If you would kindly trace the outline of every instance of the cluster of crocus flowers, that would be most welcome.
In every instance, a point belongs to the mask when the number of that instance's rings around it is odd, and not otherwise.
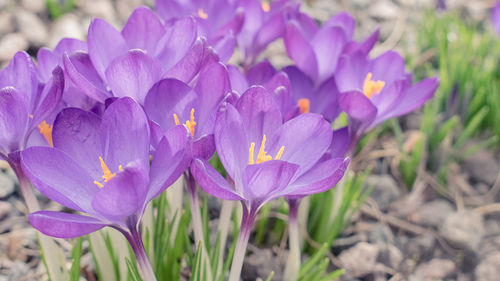
[[[42,48],[38,53],[36,66],[26,53],[20,52],[0,74],[0,157],[11,164],[22,181],[30,181],[41,193],[80,214],[31,210],[29,220],[36,229],[50,236],[65,238],[81,236],[108,226],[119,230],[129,241],[135,253],[144,280],[155,280],[155,275],[146,257],[139,227],[146,205],[184,174],[190,196],[192,216],[197,243],[203,239],[196,183],[209,194],[224,200],[240,201],[243,208],[243,218],[229,279],[235,281],[239,278],[251,229],[260,208],[269,201],[282,197],[289,202],[291,234],[298,235],[297,208],[302,198],[334,187],[345,173],[354,147],[364,133],[385,120],[413,111],[431,98],[438,84],[436,77],[412,85],[411,74],[406,73],[402,57],[392,51],[373,59],[368,56],[378,37],[377,31],[361,43],[353,39],[355,21],[348,13],[340,13],[321,26],[299,10],[300,5],[294,1],[222,0],[200,1],[156,0],[158,13],[144,6],[134,10],[121,32],[102,20],[96,19],[90,24],[87,42],[65,38],[52,50]],[[269,43],[283,38],[288,54],[295,64],[277,70],[267,59],[257,61]],[[331,123],[344,111],[349,117],[349,126],[332,131]],[[208,161],[216,152],[228,175],[225,179]],[[244,55],[236,65],[227,64],[236,48]],[[294,281],[298,277],[292,273],[286,277]],[[26,192],[31,191],[29,186],[23,185]]]

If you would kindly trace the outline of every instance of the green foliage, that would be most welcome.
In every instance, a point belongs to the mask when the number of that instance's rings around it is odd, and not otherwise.
[[[350,221],[353,214],[359,209],[370,192],[370,190],[364,190],[363,185],[364,181],[370,170],[366,171],[355,176],[347,173],[337,187],[325,192],[311,196],[311,206],[309,214],[309,232],[311,236],[316,242],[325,243],[330,246],[334,244],[334,241]],[[336,196],[342,196],[341,200],[337,200],[340,204],[335,211],[334,207]],[[340,185],[343,185],[343,192],[336,192]]]
[[[321,248],[318,249],[315,254],[311,256],[308,260],[303,263],[300,269],[298,281],[324,281],[328,280],[330,281],[338,279],[343,273],[343,270],[336,270],[332,272],[328,273],[327,270],[330,263],[329,259],[326,257],[329,247],[327,243],[324,243]]]
[[[72,265],[70,271],[70,281],[78,281],[80,277],[80,274],[81,270],[80,265],[81,257],[83,253],[82,242],[83,242],[83,238],[79,238],[75,240],[77,241],[73,247],[72,252]]]
[[[56,19],[60,17],[64,14],[72,11],[75,7],[75,1],[73,0],[66,0],[62,1],[58,0],[46,0],[46,4],[50,15],[52,19]]]

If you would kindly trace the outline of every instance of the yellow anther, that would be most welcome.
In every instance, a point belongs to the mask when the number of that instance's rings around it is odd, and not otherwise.
[[[379,94],[382,90],[385,85],[384,81],[377,80],[377,81],[372,80],[372,74],[373,73],[369,72],[366,77],[364,81],[363,89],[363,93],[369,98],[370,98],[375,94]]]
[[[302,114],[304,113],[308,113],[310,110],[310,100],[306,98],[302,98],[298,100],[298,106]]]
[[[34,117],[31,113],[29,116],[30,119],[33,119]]]
[[[278,152],[275,158],[275,160],[280,160],[281,157],[283,153],[285,147],[283,145]]]
[[[272,156],[268,155],[265,149],[266,135],[263,135],[263,137],[259,151],[257,155],[257,158],[254,163],[254,156],[255,144],[253,141],[250,145],[249,152],[249,164],[259,164],[273,159]],[[275,160],[279,160],[281,157],[283,153],[285,147],[283,145],[278,152],[275,158]]]
[[[108,182],[110,180],[115,176],[116,176],[116,173],[111,173],[111,172],[107,166],[102,158],[103,157],[99,157],[101,167],[103,171],[103,175],[102,177],[104,180],[104,182]]]
[[[194,114],[195,110],[193,107],[191,110],[190,116],[190,120],[188,120],[185,122],[185,126],[189,129],[192,136],[194,136],[195,128],[196,125],[195,118]],[[175,113],[173,114],[174,120],[176,125],[180,125],[180,122],[178,117]]]
[[[250,146],[249,153],[249,164],[254,164],[254,156],[255,142],[252,142]]]
[[[105,183],[112,179],[112,178],[116,176],[116,173],[112,173],[105,163],[102,157],[99,157],[100,163],[101,168],[103,172],[103,174],[102,178],[104,179],[104,183]],[[94,180],[93,183],[97,185],[97,186],[101,188],[105,186],[100,182],[96,180]],[[123,169],[122,165],[119,165],[118,169],[120,172],[124,170]]]
[[[94,181],[93,183],[97,185],[98,187],[103,188],[104,186],[99,182],[95,180]]]
[[[178,125],[180,125],[180,122],[177,115],[174,113],[173,115],[175,124]]]
[[[267,13],[268,12],[269,12],[271,8],[269,3],[266,1],[262,1],[261,3],[261,7],[263,11]]]
[[[46,121],[42,121],[38,126],[40,132],[44,137],[51,147],[53,147],[53,143],[52,134],[53,127],[49,125]]]
[[[199,8],[197,12],[198,16],[199,17],[203,19],[207,19],[208,17],[208,15],[209,14],[205,13],[203,9]]]

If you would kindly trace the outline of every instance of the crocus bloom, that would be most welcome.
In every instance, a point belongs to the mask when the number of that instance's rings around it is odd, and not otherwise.
[[[155,84],[149,91],[146,97],[144,107],[147,114],[152,123],[153,137],[157,141],[153,141],[153,147],[162,134],[177,125],[184,124],[189,130],[192,137],[190,141],[192,156],[207,159],[211,157],[215,150],[215,146],[213,136],[213,131],[215,123],[215,118],[218,107],[226,95],[231,92],[229,77],[225,66],[219,62],[212,62],[204,67],[200,72],[195,85],[193,88],[189,86],[181,81],[174,79],[164,79]]]
[[[206,37],[208,41],[208,45],[212,46],[220,57],[222,61],[227,62],[233,53],[236,43],[235,37],[241,29],[244,19],[243,11],[239,6],[239,1],[235,0],[212,0],[208,1],[204,0],[185,1],[175,0],[156,0],[155,5],[156,9],[161,17],[167,21],[187,16],[194,16],[196,20],[198,29],[198,35]]]
[[[36,68],[29,55],[24,52],[18,52],[13,58],[7,67],[0,72],[0,158],[7,160],[10,153],[26,148],[28,139],[33,132],[39,130],[45,138],[48,144],[52,144],[51,127],[46,121],[46,117],[50,115],[59,103],[64,85],[64,78],[63,73],[60,67],[56,67],[53,71],[51,77],[44,83],[40,83],[37,77]]]
[[[288,21],[286,25],[286,30],[283,37],[287,52],[294,61],[297,67],[309,77],[313,81],[315,88],[333,75],[337,66],[338,60],[346,44],[352,37],[354,26],[354,21],[345,14],[341,14],[334,17],[325,23],[319,28],[314,20],[308,16],[301,13],[294,19]]]
[[[50,236],[62,238],[71,238],[81,236],[98,230],[105,226],[110,226],[117,229],[125,235],[134,250],[146,280],[154,280],[154,276],[146,258],[139,231],[139,223],[147,203],[160,193],[178,178],[187,165],[186,154],[186,144],[189,134],[183,126],[178,126],[169,131],[158,145],[150,169],[149,165],[150,135],[147,117],[141,107],[131,98],[126,97],[114,101],[104,113],[102,119],[93,113],[74,108],[69,108],[62,111],[56,119],[53,133],[54,147],[32,147],[21,152],[22,168],[35,187],[47,197],[71,209],[88,214],[84,215],[49,211],[39,211],[29,215],[30,223],[41,232]]]
[[[310,113],[301,115],[283,124],[280,111],[274,100],[265,88],[256,86],[249,89],[239,98],[235,105],[225,104],[218,113],[214,133],[217,152],[223,165],[234,183],[234,187],[230,184],[204,159],[195,159],[191,165],[191,171],[202,188],[211,195],[228,200],[238,200],[243,204],[244,215],[232,270],[229,280],[238,280],[241,268],[241,264],[251,228],[257,212],[261,206],[269,201],[282,196],[299,197],[329,189],[342,177],[348,163],[346,159],[331,159],[317,163],[330,146],[332,135],[330,124],[320,115]]]
[[[243,51],[244,57],[244,62],[245,67],[250,67],[254,62],[262,51],[273,41],[282,36],[285,29],[286,19],[289,13],[297,13],[300,5],[291,0],[279,0],[275,1],[259,0],[239,0],[244,8],[245,18],[243,26],[237,38],[238,47]]]
[[[500,35],[500,1],[497,1],[494,6],[492,12],[492,20],[494,28],[494,29],[499,37]]]
[[[359,51],[341,58],[335,74],[335,78],[341,94],[339,100],[340,107],[350,116],[349,125],[349,131],[351,139],[351,151],[361,136],[367,131],[388,119],[406,114],[421,106],[432,97],[439,84],[437,77],[426,79],[412,86],[412,75],[405,72],[404,60],[398,53],[389,51],[374,59],[369,59],[363,52]]]
[[[164,25],[155,13],[146,7],[139,7],[132,14],[120,33],[106,22],[100,19],[94,19],[89,27],[88,38],[88,53],[78,53],[65,57],[64,62],[65,71],[74,84],[84,91],[88,96],[102,103],[108,98],[130,96],[142,104],[146,94],[151,86],[163,78],[169,77],[179,79],[187,83],[197,74],[206,57],[208,51],[203,39],[197,39],[196,24],[192,16],[173,21]]]

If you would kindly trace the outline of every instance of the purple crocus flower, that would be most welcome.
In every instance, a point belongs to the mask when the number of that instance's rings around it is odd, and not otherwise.
[[[284,123],[279,108],[272,97],[264,87],[255,86],[246,91],[238,100],[235,105],[225,104],[218,113],[214,133],[217,152],[228,174],[234,183],[234,187],[229,183],[204,159],[195,159],[191,165],[191,170],[196,180],[205,191],[212,195],[225,200],[239,200],[243,206],[243,220],[229,280],[238,280],[251,228],[260,207],[269,201],[282,196],[292,197],[301,197],[309,194],[321,192],[334,186],[342,176],[349,161],[344,159],[331,159],[318,163],[331,143],[332,133],[330,125],[321,115],[310,113],[301,115]]]
[[[438,77],[426,79],[412,86],[412,75],[405,72],[404,60],[397,52],[389,51],[374,59],[367,58],[363,52],[358,51],[350,55],[345,55],[340,61],[335,74],[335,78],[341,94],[339,100],[340,107],[350,116],[349,127],[351,142],[350,150],[352,152],[360,137],[367,131],[388,119],[406,114],[421,106],[432,97],[439,84]]]
[[[245,19],[243,26],[237,38],[239,48],[243,51],[244,59],[243,65],[247,68],[252,66],[260,53],[273,41],[282,36],[285,29],[286,19],[290,14],[297,13],[300,5],[291,0],[262,1],[258,0],[239,0],[244,9]]]
[[[497,1],[494,6],[492,12],[492,20],[494,29],[499,37],[500,35],[500,1]]]
[[[56,67],[49,78],[44,83],[40,83],[37,78],[36,68],[30,56],[24,52],[17,52],[7,67],[0,72],[0,159],[7,161],[15,172],[20,184],[21,192],[30,211],[34,211],[40,209],[31,188],[20,166],[19,152],[29,146],[29,140],[37,135],[45,145],[52,145],[52,126],[47,123],[47,118],[56,108],[61,98],[64,85],[64,76],[60,67]]]
[[[150,87],[163,78],[169,77],[178,79],[188,83],[195,77],[208,55],[205,40],[197,39],[196,24],[194,18],[188,17],[168,22],[165,26],[155,13],[146,7],[139,7],[132,14],[120,33],[106,22],[100,19],[93,20],[89,28],[88,41],[88,53],[78,53],[65,57],[64,62],[65,71],[74,84],[84,91],[86,95],[102,103],[108,98],[130,96],[142,104]]]
[[[153,138],[153,147],[161,137],[163,133],[178,125],[183,124],[189,129],[192,137],[190,141],[192,156],[196,158],[208,159],[212,156],[215,150],[215,146],[213,136],[213,130],[215,123],[215,118],[218,107],[226,95],[231,92],[229,77],[225,66],[219,62],[214,62],[205,66],[200,72],[195,85],[193,88],[189,86],[181,81],[174,79],[164,79],[155,84],[149,91],[145,99],[144,108],[149,118],[152,122]]]
[[[206,37],[208,41],[208,45],[212,46],[223,62],[227,62],[232,55],[236,44],[235,36],[237,35],[243,25],[244,17],[243,9],[239,8],[239,1],[235,0],[196,0],[192,1],[170,0],[156,0],[155,5],[156,9],[161,17],[167,21],[181,17],[190,16],[194,16],[196,20],[198,29],[198,35]]]
[[[22,168],[35,187],[47,197],[71,209],[88,214],[84,215],[49,211],[39,211],[29,215],[29,222],[41,232],[47,235],[60,238],[71,238],[81,236],[98,230],[106,226],[116,228],[128,239],[137,257],[138,262],[146,280],[156,280],[146,257],[139,231],[139,224],[147,203],[164,190],[178,178],[187,166],[187,150],[186,143],[190,133],[182,126],[178,126],[169,131],[158,145],[149,169],[150,133],[147,117],[141,107],[131,98],[126,97],[114,101],[104,113],[102,119],[93,113],[74,108],[68,108],[62,111],[56,119],[53,133],[54,147],[32,147],[21,152]]]
[[[331,77],[334,73],[339,59],[346,44],[352,37],[354,26],[354,20],[346,14],[340,14],[335,16],[325,23],[320,28],[313,19],[305,14],[299,13],[296,18],[288,21],[286,25],[286,30],[283,37],[287,52],[294,61],[297,67],[311,79],[316,87]]]

